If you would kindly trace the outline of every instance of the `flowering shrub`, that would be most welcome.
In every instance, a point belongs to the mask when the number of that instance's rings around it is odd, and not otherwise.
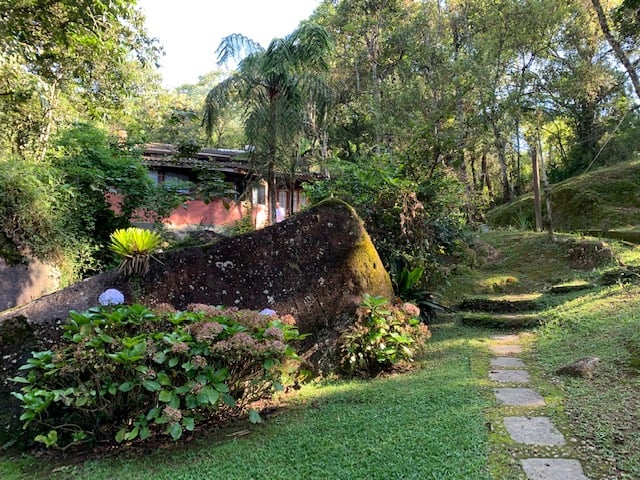
[[[147,438],[164,432],[177,441],[185,430],[192,431],[197,422],[217,420],[244,412],[250,402],[267,397],[280,388],[286,360],[297,358],[291,343],[301,338],[290,316],[262,315],[255,311],[219,308],[206,305],[190,305],[186,311],[177,311],[167,305],[160,305],[153,311],[140,305],[93,308],[83,313],[72,312],[65,327],[64,344],[52,350],[37,352],[21,368],[26,375],[12,379],[24,386],[13,395],[21,401],[24,410],[21,419],[38,440],[49,446],[66,446],[80,443],[115,439],[119,442]],[[250,418],[260,421],[256,412],[250,412]]]
[[[341,335],[339,342],[339,348],[342,354],[341,365],[344,371],[349,374],[364,376],[376,375],[382,371],[390,369],[394,365],[401,361],[412,361],[416,352],[420,350],[431,334],[426,325],[419,321],[420,309],[411,303],[388,305],[388,300],[383,297],[375,297],[365,294],[362,303],[357,309],[354,324]]]
[[[98,301],[100,305],[104,306],[115,305],[120,305],[124,303],[124,296],[119,290],[115,289],[107,289],[98,297]]]

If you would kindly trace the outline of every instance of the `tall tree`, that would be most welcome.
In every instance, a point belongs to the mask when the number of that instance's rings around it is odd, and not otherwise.
[[[31,143],[43,156],[44,149],[56,123],[56,114],[61,102],[61,96],[66,96],[80,115],[103,119],[110,111],[119,110],[130,97],[130,92],[134,91],[140,65],[154,63],[159,51],[152,40],[147,37],[143,25],[143,17],[135,7],[136,0],[103,1],[93,0],[64,0],[48,1],[0,0],[0,43],[2,50],[0,65],[6,73],[6,65],[19,65],[21,73],[18,77],[10,77],[0,71],[4,96],[20,97],[25,80],[37,83],[40,111],[30,113],[42,119],[36,124],[25,125],[35,130],[24,135],[36,137]]]
[[[331,43],[328,33],[324,28],[312,23],[303,23],[298,29],[282,39],[274,39],[266,49],[243,35],[235,34],[223,39],[218,49],[219,64],[223,64],[232,59],[241,59],[235,72],[210,90],[205,101],[203,122],[209,136],[225,108],[236,98],[247,112],[243,121],[246,138],[252,149],[252,154],[260,163],[269,186],[269,200],[272,222],[275,221],[276,195],[276,170],[282,157],[290,154],[298,136],[304,131],[304,119],[308,104],[322,89],[316,74],[327,69],[327,55],[330,51]]]
[[[600,0],[591,0],[592,4],[597,15],[599,24],[605,37],[613,50],[617,58],[624,67],[629,77],[638,100],[640,100],[640,80],[637,71],[637,65],[633,65],[628,54],[624,49],[622,43],[613,32],[609,24],[609,21],[605,13]],[[640,10],[640,5],[637,1],[635,5],[636,11]],[[627,1],[628,6],[633,2]]]

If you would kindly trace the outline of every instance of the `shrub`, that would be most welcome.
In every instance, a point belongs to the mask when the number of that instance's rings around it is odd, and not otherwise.
[[[393,156],[380,155],[357,163],[336,162],[336,173],[331,178],[305,185],[305,192],[309,200],[313,203],[332,197],[341,199],[353,206],[362,220],[386,268],[391,271],[397,262],[424,269],[426,282],[432,287],[436,286],[442,273],[440,267],[443,257],[457,253],[466,233],[464,203],[465,196],[462,184],[456,178],[454,172],[444,168],[410,176]]]
[[[390,369],[400,361],[412,361],[416,352],[420,350],[431,334],[426,325],[422,324],[419,320],[420,311],[415,305],[408,303],[397,305],[388,305],[388,300],[383,297],[376,297],[365,294],[362,302],[357,310],[354,324],[341,335],[339,342],[342,355],[341,364],[343,371],[348,374],[362,376],[371,376]]]
[[[22,368],[26,375],[12,379],[23,387],[12,394],[21,401],[24,410],[21,419],[35,439],[49,446],[65,447],[86,442],[143,440],[164,433],[177,441],[185,430],[193,431],[197,422],[221,421],[246,411],[251,402],[271,395],[280,385],[286,361],[297,357],[290,343],[300,338],[290,316],[261,315],[255,311],[219,308],[203,305],[192,305],[185,311],[176,311],[167,306],[152,310],[140,305],[93,308],[83,313],[73,312],[64,327],[64,344],[51,350],[35,352]],[[256,412],[250,412],[250,419],[260,420]]]
[[[391,278],[396,295],[401,299],[417,306],[420,310],[419,317],[422,321],[428,324],[433,322],[436,317],[437,311],[450,311],[448,308],[435,301],[435,294],[422,289],[420,285],[424,270],[421,266],[410,270],[405,266],[398,272],[392,272]]]

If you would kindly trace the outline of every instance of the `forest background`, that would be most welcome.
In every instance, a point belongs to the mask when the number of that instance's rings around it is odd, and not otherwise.
[[[538,170],[543,187],[605,165],[631,160],[640,147],[638,57],[640,37],[640,0],[384,0],[326,0],[294,33],[261,47],[240,34],[225,38],[218,51],[221,64],[233,58],[240,62],[231,74],[217,67],[194,84],[165,91],[155,68],[162,48],[145,33],[144,19],[133,0],[63,0],[47,2],[0,0],[0,255],[9,260],[27,254],[58,264],[65,284],[100,271],[113,262],[105,246],[112,231],[128,224],[132,211],[142,208],[160,220],[183,201],[177,185],[153,185],[139,159],[145,142],[173,142],[184,155],[205,146],[236,148],[253,145],[251,159],[270,181],[275,173],[309,168],[324,177],[306,189],[313,202],[332,195],[351,202],[365,222],[388,269],[396,273],[405,268],[423,267],[432,286],[447,276],[443,258],[461,253],[468,230],[484,222],[485,211],[531,190]],[[117,191],[123,198],[121,212],[111,211],[104,195]],[[205,174],[193,191],[210,192],[217,179]]]

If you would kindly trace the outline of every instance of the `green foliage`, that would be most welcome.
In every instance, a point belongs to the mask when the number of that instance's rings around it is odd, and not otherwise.
[[[85,272],[95,269],[98,265],[94,256],[97,250],[96,244],[91,237],[81,230],[74,228],[74,196],[71,190],[63,183],[62,176],[58,169],[46,162],[39,162],[10,156],[0,158],[0,189],[3,193],[0,197],[0,228],[9,245],[2,249],[23,255],[27,253],[39,259],[55,263],[61,271],[63,285],[76,280]]]
[[[455,253],[465,232],[465,221],[463,212],[464,198],[461,185],[450,170],[444,169],[422,174],[408,175],[402,162],[391,156],[379,156],[361,160],[357,163],[336,162],[336,172],[330,180],[324,180],[305,185],[305,190],[312,203],[331,197],[337,197],[352,205],[363,220],[375,246],[386,267],[391,270],[397,265],[407,265],[424,268],[429,281],[435,282],[438,277],[438,267],[441,256]]]
[[[629,162],[621,162],[610,166],[592,170],[586,174],[571,178],[554,185],[551,190],[554,229],[561,232],[623,229],[640,224],[638,193],[640,189],[640,163],[637,159]],[[510,226],[520,228],[525,220],[533,223],[533,194],[525,194],[509,204],[497,207],[487,212],[487,222],[493,226],[500,227]]]
[[[301,338],[290,316],[277,317],[246,310],[224,309],[203,305],[190,305],[188,311],[176,311],[168,306],[160,306],[154,311],[140,305],[111,307],[95,307],[83,313],[73,312],[64,327],[64,344],[51,350],[35,352],[20,369],[25,374],[12,380],[24,386],[14,396],[20,400],[24,410],[21,419],[35,439],[49,446],[63,447],[87,442],[144,440],[162,433],[177,441],[185,431],[193,431],[197,423],[223,419],[243,411],[250,402],[270,396],[274,390],[280,389],[285,360],[297,359],[292,343]],[[254,412],[250,420],[258,421]]]
[[[342,354],[341,367],[348,374],[364,376],[371,376],[390,369],[400,361],[412,361],[416,352],[422,349],[426,340],[431,336],[427,327],[419,321],[420,311],[416,306],[408,303],[400,305],[388,305],[388,300],[383,297],[376,297],[365,294],[362,302],[357,310],[354,324],[343,333],[339,341]]]
[[[187,447],[147,449],[144,453],[97,458],[93,455],[85,462],[80,458],[71,467],[67,457],[53,456],[44,461],[39,457],[24,455],[11,457],[0,453],[0,476],[5,480],[21,480],[39,478],[86,480],[105,479],[167,480],[193,480],[209,478],[271,480],[288,478],[309,480],[334,479],[408,479],[487,480],[491,478],[487,464],[489,430],[484,412],[495,403],[487,392],[485,371],[478,370],[489,360],[468,361],[486,355],[486,332],[476,329],[454,327],[450,324],[438,326],[424,358],[411,372],[397,375],[385,375],[369,380],[328,380],[305,385],[287,395],[285,407],[259,427],[248,426],[239,432],[238,424],[190,442]],[[242,431],[251,433],[238,437]],[[375,457],[385,461],[371,461]]]
[[[231,236],[241,235],[247,233],[255,231],[255,227],[253,223],[253,217],[250,211],[248,213],[225,229],[225,234]]]
[[[421,287],[421,281],[425,270],[421,267],[417,267],[409,270],[405,265],[399,272],[391,275],[395,294],[400,298],[415,305],[420,309],[420,320],[426,323],[430,323],[435,319],[437,311],[448,311],[447,308],[435,301],[435,294],[427,291]]]
[[[6,109],[18,131],[0,135],[15,135],[16,146],[21,154],[34,154],[38,156],[49,147],[49,136],[67,119],[122,118],[126,102],[131,100],[130,93],[149,86],[143,85],[140,73],[158,58],[159,50],[145,32],[143,19],[133,0],[121,0],[114,2],[65,0],[41,3],[0,0],[2,19],[0,23],[0,41],[3,46],[3,57],[19,68],[15,70],[29,73],[7,76],[0,74],[3,100],[5,95],[16,100],[14,106],[8,101]],[[38,87],[30,93],[24,83],[31,83]]]
[[[162,238],[159,233],[144,229],[135,227],[128,227],[130,228],[117,230],[111,234],[109,249],[121,258],[119,269],[125,276],[145,276],[149,269],[149,260],[162,242]]]

